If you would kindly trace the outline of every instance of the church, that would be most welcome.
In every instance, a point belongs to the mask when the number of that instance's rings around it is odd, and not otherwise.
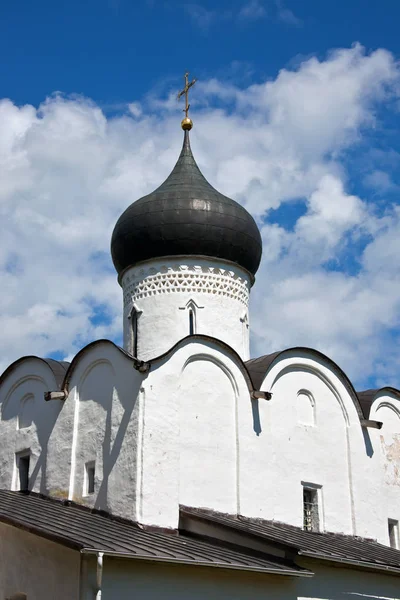
[[[188,115],[188,80],[186,75],[186,115],[182,122],[183,146],[175,167],[159,188],[128,206],[115,225],[110,248],[123,298],[123,349],[103,338],[82,348],[70,363],[26,355],[10,365],[0,377],[0,600],[51,600],[135,598],[189,600],[303,600],[400,599],[400,391],[391,387],[357,392],[343,370],[320,351],[304,347],[287,348],[261,357],[249,357],[249,298],[261,259],[262,239],[256,223],[246,209],[211,186],[195,162],[189,138],[193,123]]]

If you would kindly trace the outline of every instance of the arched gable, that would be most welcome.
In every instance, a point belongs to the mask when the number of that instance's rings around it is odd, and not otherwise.
[[[54,379],[54,384],[51,385],[57,389],[62,389],[64,378],[70,364],[65,361],[57,361],[53,359],[47,359],[32,355],[28,355],[18,359],[9,365],[1,375],[0,378],[0,393],[3,386],[5,386],[12,375],[28,366],[30,362],[37,363],[39,370],[41,365],[45,365],[49,370],[49,376],[51,372]],[[30,370],[30,374],[34,377],[37,370],[35,368]],[[46,377],[46,381],[52,382],[52,379]]]
[[[18,456],[23,454],[29,456],[29,489],[46,494],[48,487],[49,474],[48,461],[48,444],[64,404],[59,400],[47,404],[43,395],[50,389],[57,389],[64,366],[54,364],[58,361],[49,361],[33,356],[28,356],[20,359],[9,366],[0,378],[0,419],[2,423],[2,441],[4,450],[1,454],[0,474],[0,486],[7,488],[17,485],[16,469],[18,464]]]
[[[376,400],[384,396],[395,399],[395,405],[397,401],[400,401],[400,390],[389,386],[387,386],[377,389],[370,389],[358,392],[358,397],[363,410],[364,415],[367,420],[376,412],[377,408],[377,404]]]
[[[224,342],[216,338],[202,334],[195,334],[184,337],[180,340],[166,352],[148,361],[150,365],[157,365],[163,363],[179,349],[190,343],[194,343],[198,342],[212,345],[213,347],[218,348],[229,356],[241,372],[246,383],[247,388],[250,394],[256,390],[245,364],[239,354],[230,346]]]
[[[350,398],[360,421],[365,418],[363,412],[358,396],[350,380],[344,372],[337,364],[324,354],[316,350],[305,347],[294,347],[285,350],[248,361],[245,364],[254,385],[259,389],[263,388],[272,392],[272,388],[276,379],[279,375],[280,368],[274,368],[287,359],[295,357],[290,364],[290,368],[306,369],[324,381],[333,392],[339,403],[342,407],[343,413],[348,422],[348,410],[344,405],[343,397],[346,396]],[[338,389],[340,386],[344,393],[339,393]],[[274,375],[270,374],[276,371]]]

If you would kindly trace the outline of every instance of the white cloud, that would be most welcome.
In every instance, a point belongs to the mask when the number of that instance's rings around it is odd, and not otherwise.
[[[321,178],[316,188],[309,197],[307,214],[298,219],[295,231],[298,237],[303,241],[307,240],[307,250],[312,251],[317,247],[320,261],[332,259],[332,253],[343,238],[344,234],[355,227],[362,227],[368,217],[366,207],[358,197],[346,194],[344,191],[342,182],[337,178],[331,175],[326,175]]]
[[[133,117],[137,118],[141,117],[142,113],[143,113],[142,108],[139,102],[133,102],[128,104],[128,109],[130,113],[131,113]]]
[[[277,16],[279,20],[288,25],[299,27],[303,24],[302,20],[294,14],[292,10],[291,10],[285,6],[283,0],[276,0]]]
[[[186,3],[183,5],[186,13],[190,18],[193,24],[205,32],[209,30],[211,26],[215,25],[223,21],[249,22],[258,20],[267,16],[267,12],[263,2],[260,0],[247,0],[240,7],[233,9],[210,9],[198,3]]]
[[[253,347],[258,354],[297,344],[311,345],[331,355],[351,375],[361,379],[373,371],[392,382],[398,366],[392,355],[396,347],[389,333],[398,326],[400,315],[400,271],[396,263],[400,224],[397,211],[389,207],[381,218],[375,216],[372,204],[348,192],[349,173],[344,153],[377,128],[376,106],[382,107],[399,82],[398,69],[391,54],[382,49],[367,55],[359,45],[334,52],[324,61],[313,58],[302,63],[295,71],[282,70],[275,80],[241,89],[214,81],[199,82],[193,107],[195,127],[192,133],[194,153],[205,175],[220,190],[237,198],[261,219],[273,208],[302,197],[306,211],[291,228],[263,223],[264,257],[252,298]],[[108,254],[112,228],[126,205],[157,186],[171,169],[180,149],[179,109],[175,91],[167,98],[131,102],[129,114],[107,119],[98,106],[84,98],[49,97],[37,110],[31,106],[17,107],[9,100],[0,101],[0,200],[2,239],[0,254],[0,323],[3,366],[24,353],[44,355],[58,351],[70,355],[94,337],[118,337],[122,321],[121,294]],[[161,107],[156,124],[151,115],[157,102]],[[337,261],[337,271],[328,271],[325,261]],[[344,264],[349,257],[358,265],[352,272]],[[95,319],[98,312],[106,313],[106,320]],[[357,240],[367,237],[366,250]],[[217,96],[220,108],[212,108]]]
[[[218,11],[210,10],[199,4],[195,3],[184,3],[184,9],[195,25],[204,30],[208,30],[209,28],[219,16]]]
[[[367,175],[364,180],[365,185],[369,186],[379,192],[385,193],[386,192],[397,189],[398,186],[392,181],[392,179],[388,173],[379,169],[377,169]]]
[[[238,16],[239,19],[253,20],[257,20],[263,18],[268,14],[263,3],[258,0],[250,0],[243,5],[239,11]]]

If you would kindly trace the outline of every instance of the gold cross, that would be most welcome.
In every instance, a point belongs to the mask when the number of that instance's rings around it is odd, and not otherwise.
[[[178,101],[180,99],[182,95],[185,95],[185,107],[182,112],[185,112],[186,118],[188,118],[188,113],[190,106],[188,102],[188,93],[190,88],[195,84],[197,80],[193,79],[189,84],[188,77],[190,72],[186,72],[184,76],[185,80],[185,86],[183,90],[178,93],[177,97]]]

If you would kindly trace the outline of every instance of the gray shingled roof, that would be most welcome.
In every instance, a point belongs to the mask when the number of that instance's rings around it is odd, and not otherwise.
[[[373,540],[353,536],[331,533],[308,532],[300,528],[278,522],[228,515],[207,510],[181,507],[181,513],[199,518],[251,535],[261,538],[269,542],[277,543],[297,552],[299,555],[336,562],[353,564],[358,562],[362,566],[377,569],[398,571],[400,575],[400,551],[383,545]]]
[[[245,550],[239,546],[238,549],[191,538],[174,532],[152,531],[145,530],[136,524],[131,522],[113,519],[108,516],[97,514],[87,508],[31,494],[0,490],[0,521],[80,551],[98,551],[122,554],[128,558],[225,568],[273,573],[278,575],[311,576],[310,572],[286,561],[272,560],[266,555]]]

